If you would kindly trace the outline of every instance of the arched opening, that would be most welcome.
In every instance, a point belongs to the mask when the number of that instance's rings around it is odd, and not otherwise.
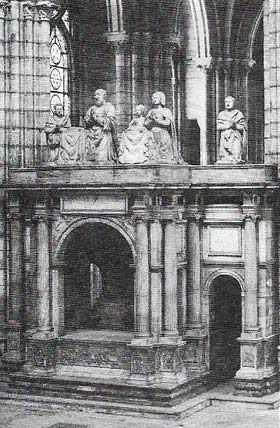
[[[223,380],[233,378],[240,367],[240,346],[237,339],[240,337],[242,329],[242,302],[240,285],[236,279],[228,275],[220,275],[214,279],[210,287],[209,300],[209,311],[210,315],[209,326],[210,354],[210,373],[217,379]]]
[[[72,232],[65,249],[64,256],[64,331],[83,330],[109,330],[128,331],[133,330],[134,324],[133,306],[134,302],[134,272],[132,251],[126,239],[115,229],[107,224],[99,223],[92,223],[79,226]]]

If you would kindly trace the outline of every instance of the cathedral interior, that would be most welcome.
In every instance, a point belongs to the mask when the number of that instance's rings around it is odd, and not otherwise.
[[[279,235],[280,81],[280,3],[276,0],[56,0],[0,0],[0,183],[0,377],[11,391],[22,391],[29,394],[121,400],[160,403],[171,406],[229,378],[233,381],[236,395],[261,397],[279,389]]]

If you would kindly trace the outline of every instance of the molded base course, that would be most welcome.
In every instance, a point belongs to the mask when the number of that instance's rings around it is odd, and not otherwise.
[[[267,409],[275,409],[279,407],[279,394],[275,393],[266,398],[236,397],[226,391],[223,396],[224,386],[213,389],[193,398],[185,400],[181,403],[171,407],[165,407],[137,404],[109,402],[99,401],[70,399],[57,397],[50,397],[0,392],[0,397],[1,403],[16,405],[39,410],[48,410],[57,411],[63,409],[76,410],[89,412],[90,411],[107,414],[114,414],[130,416],[138,416],[161,419],[179,420],[188,417],[197,412],[211,405],[232,404],[234,411],[240,411],[244,412],[245,409],[257,407]]]
[[[235,394],[238,395],[248,396],[255,397],[262,397],[275,392],[279,390],[279,374],[270,377],[259,379],[235,379],[234,383],[235,385]]]
[[[129,403],[153,406],[170,407],[178,404],[185,400],[193,397],[204,392],[212,386],[209,383],[209,376],[197,376],[179,385],[175,386],[171,384],[162,385],[154,384],[149,385],[132,383],[114,379],[89,379],[74,377],[64,377],[52,375],[41,375],[18,373],[10,374],[9,381],[9,390],[10,392],[53,397],[60,397],[81,400],[108,401],[116,403]]]

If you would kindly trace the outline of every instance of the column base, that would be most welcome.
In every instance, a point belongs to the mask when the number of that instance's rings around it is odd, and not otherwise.
[[[2,357],[2,367],[7,371],[11,372],[20,370],[23,365],[25,361],[24,354],[24,347],[22,327],[21,325],[15,321],[10,321],[6,326],[5,331],[6,329],[6,351]]]
[[[26,363],[24,367],[25,372],[37,370],[45,372],[51,372],[55,369],[56,365],[57,343],[57,338],[50,332],[36,332],[33,336],[27,339],[26,350]]]
[[[185,342],[183,342],[181,338],[177,338],[177,342],[167,341],[167,338],[162,338],[161,343],[155,343],[145,344],[133,341],[129,346],[131,353],[131,364],[129,380],[134,382],[150,384],[163,383],[167,382],[176,386],[186,380],[186,370],[184,362]]]
[[[247,378],[237,376],[234,380],[235,395],[249,396],[256,397],[261,397],[266,395],[271,394],[279,390],[279,373],[266,377],[262,377],[261,373],[259,378],[253,377],[248,376]]]
[[[200,375],[204,375],[209,372],[206,362],[206,345],[207,337],[204,326],[200,325],[191,326],[185,331],[184,339],[186,343],[185,360],[185,364],[188,369],[198,373]]]
[[[269,394],[276,391],[279,387],[279,379],[277,359],[277,336],[273,335],[265,338],[260,336],[257,330],[254,332],[244,332],[239,339],[241,350],[241,368],[236,374],[234,382],[235,386],[236,394],[240,395],[255,396],[261,396]]]
[[[157,371],[157,358],[158,348],[155,344],[145,342],[142,340],[136,338],[128,345],[131,353],[130,358],[130,370],[129,381],[136,383],[145,384],[149,384],[153,383],[156,379]]]

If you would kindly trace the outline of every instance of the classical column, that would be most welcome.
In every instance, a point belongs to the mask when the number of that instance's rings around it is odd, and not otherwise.
[[[23,327],[24,305],[24,294],[23,261],[23,244],[24,240],[23,233],[23,222],[20,204],[20,202],[15,195],[15,198],[11,197],[9,203],[9,220],[10,230],[9,234],[10,238],[9,243],[9,271],[8,275],[9,281],[8,304],[7,337],[7,352],[4,356],[4,360],[6,364],[20,364],[23,360]]]
[[[162,227],[160,219],[153,219],[150,224],[150,249],[151,257],[150,255],[151,264],[150,268],[151,276],[151,328],[152,334],[155,339],[159,339],[161,335],[162,327],[162,266],[163,262],[162,258]]]
[[[164,238],[164,336],[178,337],[178,325],[177,302],[177,257],[176,234],[176,223],[173,219],[165,221]]]
[[[43,205],[42,207],[36,209],[37,225],[37,280],[38,302],[38,331],[42,336],[47,335],[50,331],[50,262],[49,233],[49,220],[46,209]]]
[[[138,338],[146,338],[150,337],[149,327],[150,323],[149,316],[149,260],[148,237],[148,224],[146,219],[142,218],[138,218],[136,224],[136,238],[137,254],[136,277],[136,294],[135,298],[136,314],[136,331],[135,336]]]
[[[257,244],[257,232],[256,228],[257,222],[257,216],[253,207],[251,210],[246,208],[244,210],[244,219],[245,223],[244,228],[244,242],[245,246],[244,253],[244,262],[245,286],[244,329],[245,333],[251,333],[255,334],[258,330],[258,287]]]
[[[28,334],[32,334],[37,328],[38,323],[37,316],[36,304],[38,295],[37,297],[36,270],[36,225],[34,220],[30,214],[26,216],[25,220],[24,237],[24,257],[25,287],[25,320],[26,330]]]
[[[195,205],[189,207],[188,212],[188,262],[188,318],[187,329],[189,330],[201,328],[201,256],[200,229],[201,213],[199,207]]]
[[[180,329],[184,335],[186,329],[187,315],[187,250],[187,220],[181,220],[181,256],[180,261],[178,266],[179,270],[178,271],[179,279],[178,284],[179,282],[179,288],[180,310],[178,315],[179,317],[179,321]]]

